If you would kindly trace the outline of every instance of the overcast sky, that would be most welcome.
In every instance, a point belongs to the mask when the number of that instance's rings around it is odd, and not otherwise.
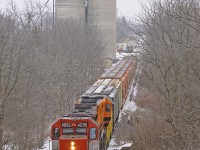
[[[117,0],[117,6],[119,15],[121,14],[123,15],[132,17],[133,16],[141,11],[141,7],[139,1],[146,1],[144,0]]]
[[[134,16],[134,14],[139,12],[141,8],[139,3],[138,0],[117,0],[117,4],[118,12],[119,15],[132,16],[130,17]],[[14,0],[16,3],[21,9],[23,6],[23,4],[25,0]],[[7,7],[4,5],[6,0],[0,0],[0,8],[5,7],[3,8]],[[44,3],[48,0],[32,0],[35,1],[41,1],[39,2]],[[50,6],[52,6],[52,4],[53,0],[50,0]]]

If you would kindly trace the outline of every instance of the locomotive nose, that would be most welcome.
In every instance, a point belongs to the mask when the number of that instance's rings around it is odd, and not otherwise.
[[[75,136],[71,137],[69,139],[69,137],[67,138],[62,136],[59,141],[60,149],[61,150],[88,150],[88,143],[87,136],[77,136],[79,137]]]

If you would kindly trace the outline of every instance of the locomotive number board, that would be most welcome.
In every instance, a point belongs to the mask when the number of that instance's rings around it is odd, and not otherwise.
[[[72,124],[70,123],[62,123],[61,126],[67,128],[73,127],[72,126]]]
[[[62,127],[67,128],[71,128],[72,127],[72,123],[65,123],[65,122],[61,124]],[[84,123],[79,123],[78,122],[77,127],[83,128],[86,128],[88,125],[89,124],[82,122]]]
[[[77,126],[78,127],[84,128],[88,126],[88,124],[86,123],[78,123]]]

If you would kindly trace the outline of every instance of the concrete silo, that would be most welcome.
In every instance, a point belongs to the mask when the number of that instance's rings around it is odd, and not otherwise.
[[[105,41],[107,45],[106,46],[105,57],[108,58],[114,59],[115,57],[116,39],[116,0],[88,0],[88,19],[89,23],[90,21],[98,26],[101,30],[103,34]]]
[[[55,0],[56,4],[55,6],[55,10],[56,18],[59,19],[63,19],[69,17],[78,18],[76,19],[82,18],[89,23],[93,23],[99,27],[103,35],[106,44],[104,56],[107,63],[111,66],[112,59],[116,58],[115,57],[116,47],[116,0]]]
[[[57,19],[64,19],[70,17],[80,19],[80,18],[84,18],[85,16],[85,0],[55,0],[55,15]]]

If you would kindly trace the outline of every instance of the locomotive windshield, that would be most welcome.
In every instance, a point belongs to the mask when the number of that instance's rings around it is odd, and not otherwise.
[[[74,131],[73,128],[64,128],[62,129],[63,133],[63,134],[72,135],[74,135]]]
[[[92,140],[96,139],[96,128],[91,128],[90,131],[90,139],[92,139]]]
[[[55,128],[54,131],[54,137],[55,139],[59,139],[60,137],[60,129],[59,128]]]
[[[86,135],[86,128],[76,128],[76,135]]]

